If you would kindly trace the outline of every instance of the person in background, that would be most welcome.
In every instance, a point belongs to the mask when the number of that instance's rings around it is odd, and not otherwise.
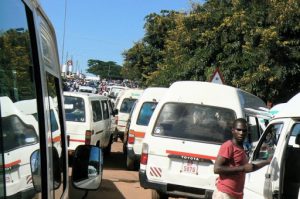
[[[248,133],[247,121],[242,118],[237,118],[233,123],[232,133],[233,137],[232,139],[227,141],[221,145],[214,167],[214,173],[219,175],[216,184],[216,189],[213,194],[213,199],[242,199],[245,180],[245,174],[257,170],[270,163],[271,159],[265,160],[255,164],[251,163],[248,163],[248,158],[245,151],[243,147],[243,143]]]

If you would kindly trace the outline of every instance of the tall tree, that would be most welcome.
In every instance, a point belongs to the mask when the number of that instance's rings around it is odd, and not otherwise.
[[[101,78],[110,79],[122,79],[121,70],[121,66],[112,61],[107,61],[107,62],[99,60],[90,59],[89,61],[88,59],[88,67],[87,72],[95,75],[99,75]]]

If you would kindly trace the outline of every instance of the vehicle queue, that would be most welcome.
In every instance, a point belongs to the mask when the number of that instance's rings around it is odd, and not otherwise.
[[[142,113],[143,109],[137,114],[138,103],[142,92],[128,99],[118,95],[110,89],[107,97],[96,94],[94,89],[81,88],[81,92],[63,93],[55,34],[51,23],[36,0],[28,1],[5,0],[1,4],[2,10],[14,10],[18,15],[13,18],[6,12],[0,12],[1,17],[6,23],[1,36],[10,35],[5,39],[13,38],[11,48],[5,49],[7,45],[0,49],[6,59],[0,64],[1,74],[0,105],[1,114],[0,159],[0,198],[68,198],[68,187],[71,182],[74,187],[88,191],[98,189],[102,181],[103,159],[101,147],[108,156],[113,139],[113,134],[117,128],[116,119],[123,110],[128,114],[122,125],[123,141],[126,147],[124,155],[131,155],[126,151],[132,151],[138,155],[138,149],[132,146],[133,136],[144,138],[138,141],[142,144],[139,169],[140,185],[146,189],[152,189],[152,198],[166,198],[173,196],[196,198],[203,197],[210,198],[217,177],[213,172],[213,166],[221,142],[231,137],[230,130],[234,118],[241,117],[247,119],[250,132],[245,144],[251,163],[271,158],[271,163],[263,169],[247,174],[244,199],[262,198],[299,199],[300,175],[299,171],[300,163],[300,94],[297,95],[284,104],[282,108],[268,118],[265,104],[262,100],[251,94],[234,87],[205,82],[193,81],[175,82],[168,88],[155,106],[148,106],[147,113]],[[73,156],[72,179],[68,175],[68,154]],[[136,124],[146,124],[145,134],[134,128]],[[19,61],[10,52],[18,49],[18,57],[24,57],[25,60]],[[131,103],[130,107],[120,104],[122,98]],[[128,168],[132,169],[132,162],[129,157]],[[18,36],[24,42],[18,42],[14,35]],[[21,28],[15,29],[16,19]],[[14,49],[16,43],[20,43],[21,47]],[[136,115],[144,117],[134,121]]]
[[[174,83],[168,88],[126,89],[116,97],[115,111],[117,119],[121,108],[124,113],[124,106],[120,100],[126,102],[132,100],[132,96],[136,96],[130,106],[130,110],[125,109],[127,115],[122,124],[124,131],[124,137],[120,137],[124,146],[124,154],[127,158],[127,169],[132,170],[138,170],[140,183],[143,188],[152,189],[152,198],[183,197],[200,198],[198,197],[210,198],[215,187],[216,176],[213,171],[213,166],[221,143],[231,138],[231,130],[232,122],[237,118],[245,118],[248,122],[248,129],[249,133],[244,145],[250,161],[254,162],[266,159],[274,156],[271,164],[258,171],[246,175],[245,192],[244,198],[297,198],[300,183],[295,176],[291,177],[291,168],[287,169],[291,162],[297,155],[299,144],[297,136],[300,131],[298,127],[297,111],[282,113],[285,109],[293,110],[300,101],[293,99],[293,105],[286,105],[292,102],[286,103],[285,108],[277,111],[277,115],[272,114],[261,99],[240,89],[214,83],[194,81],[183,81]],[[288,126],[294,130],[288,145],[283,141],[279,143],[283,122],[279,124],[273,122],[283,117],[289,119],[295,123],[295,127]],[[154,92],[149,95],[149,90],[162,89],[159,95]],[[286,151],[279,154],[275,151]],[[118,128],[116,124],[115,130]]]

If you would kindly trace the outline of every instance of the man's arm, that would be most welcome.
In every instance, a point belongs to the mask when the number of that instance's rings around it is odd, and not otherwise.
[[[270,164],[270,163],[272,159],[272,158],[267,159],[269,160],[264,160],[256,162],[252,162],[253,167],[253,171],[255,171],[269,164]]]
[[[248,164],[250,163],[245,164],[245,165],[233,167],[226,166],[228,159],[225,158],[221,156],[217,156],[216,163],[215,161],[214,168],[214,173],[217,174],[236,174],[240,172],[245,172],[247,173],[253,171],[253,164]],[[256,167],[256,164],[255,165]]]

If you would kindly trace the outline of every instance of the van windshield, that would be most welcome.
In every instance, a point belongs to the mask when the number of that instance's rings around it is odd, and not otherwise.
[[[83,122],[85,122],[85,113],[84,102],[83,98],[79,97],[68,96],[64,96],[64,106],[66,117],[66,121]]]
[[[153,134],[155,135],[173,137],[188,140],[218,143],[220,144],[232,137],[231,131],[232,123],[235,120],[236,116],[234,111],[230,109],[219,107],[210,106],[206,106],[198,104],[176,103],[168,103],[163,106],[157,119],[154,129]]]
[[[122,102],[120,109],[120,112],[123,113],[130,113],[132,108],[133,108],[133,106],[135,102],[137,99],[129,98],[125,98]]]
[[[157,102],[144,102],[142,106],[139,113],[137,120],[137,124],[139,125],[148,126],[148,124],[157,104]]]

